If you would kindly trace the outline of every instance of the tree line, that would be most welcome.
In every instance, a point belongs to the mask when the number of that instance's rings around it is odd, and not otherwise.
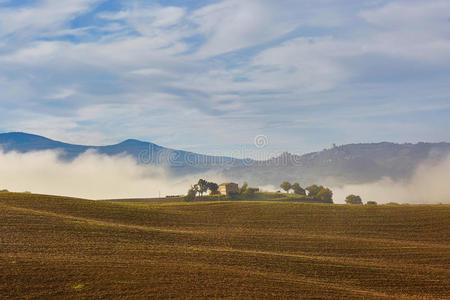
[[[211,195],[215,195],[219,194],[218,189],[219,189],[219,185],[217,183],[213,182],[209,182],[203,179],[199,179],[198,183],[194,184],[188,191],[187,195],[185,197],[185,201],[194,201],[197,196],[198,195],[202,196],[209,191]]]
[[[298,182],[292,184],[287,181],[285,181],[280,184],[280,188],[286,192],[286,193],[290,193],[292,190],[294,194],[303,196],[307,196],[316,201],[326,203],[333,203],[332,196],[333,198],[333,192],[328,188],[318,185],[314,184],[307,187],[303,189]],[[358,204],[362,205],[363,202],[360,196],[351,194],[347,196],[345,200],[346,204],[354,204],[358,205]],[[377,201],[367,201],[366,205],[377,205]]]
[[[333,193],[330,188],[314,184],[304,188],[297,182],[292,184],[287,181],[285,181],[280,184],[280,188],[287,193],[293,192],[296,195],[303,196],[306,200],[323,203],[333,203]],[[190,188],[184,198],[185,201],[194,201],[199,194],[200,197],[209,192],[209,195],[219,195],[219,186],[217,183],[209,181],[200,178],[199,181]],[[234,200],[240,200],[253,199],[256,193],[260,189],[249,187],[246,181],[237,192],[228,194],[228,197]],[[357,195],[347,195],[345,202],[348,204],[363,204],[361,197]],[[376,205],[376,201],[368,201],[367,205]]]
[[[319,202],[328,203],[333,203],[333,192],[329,188],[319,185],[314,184],[309,186],[303,189],[298,182],[292,184],[288,181],[284,181],[284,182],[280,184],[280,188],[284,190],[286,193],[290,193],[291,189],[296,195],[307,196],[311,198],[311,199]]]
[[[360,196],[351,194],[346,197],[345,201],[347,204],[351,204],[362,205],[363,203],[363,202]],[[375,201],[367,201],[366,205],[377,205],[377,202]]]
[[[209,191],[209,195],[213,196],[221,194],[218,192],[219,186],[217,183],[204,180],[205,179],[199,179],[199,181],[195,184],[188,190],[187,194],[184,198],[185,201],[194,201],[198,195],[201,197]],[[234,200],[239,200],[252,199],[257,191],[260,189],[249,187],[247,182],[243,182],[245,183],[240,187],[238,191],[234,193],[233,192],[229,193],[228,197]]]

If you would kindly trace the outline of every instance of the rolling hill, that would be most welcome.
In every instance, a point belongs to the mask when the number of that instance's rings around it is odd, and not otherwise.
[[[424,163],[433,164],[438,163],[450,155],[450,143],[435,143],[399,144],[384,142],[380,143],[360,144],[351,144],[334,147],[317,152],[301,155],[286,153],[266,161],[259,161],[248,165],[244,168],[239,166],[231,167],[224,171],[224,175],[240,181],[247,181],[254,185],[277,184],[284,180],[297,181],[307,185],[315,183],[321,183],[329,185],[334,185],[371,182],[386,177],[394,179],[408,179],[420,164]]]
[[[141,203],[116,203],[30,194],[0,193],[0,224],[1,236],[0,259],[0,299],[144,299],[148,298],[193,299],[299,299],[449,299],[450,293],[450,205],[399,205],[361,206],[267,202]]]
[[[246,181],[253,185],[265,185],[269,184],[278,185],[282,180],[299,181],[304,185],[315,183],[334,185],[341,184],[370,182],[385,177],[390,177],[394,179],[405,179],[412,175],[417,166],[424,162],[438,162],[450,154],[450,143],[436,143],[398,144],[385,142],[381,143],[355,144],[343,145],[317,152],[301,155],[286,153],[268,160],[260,161],[219,156],[211,156],[167,148],[152,143],[131,139],[122,142],[118,144],[106,146],[89,146],[75,145],[56,141],[40,136],[23,133],[5,133],[0,135],[0,146],[5,151],[16,151],[22,153],[45,150],[59,150],[61,159],[70,160],[87,151],[92,150],[105,155],[116,155],[123,154],[131,156],[140,164],[159,165],[168,167],[174,175],[194,174],[212,170],[222,173],[225,177],[238,182]]]
[[[223,166],[238,166],[243,165],[244,160],[221,156],[212,156],[199,154],[191,152],[166,148],[153,143],[130,139],[114,145],[102,146],[91,146],[77,145],[60,142],[36,135],[18,132],[0,134],[0,146],[5,152],[14,151],[21,153],[26,153],[35,151],[56,150],[61,152],[60,158],[66,160],[71,160],[83,153],[90,150],[105,155],[119,155],[124,154],[133,157],[139,164],[159,165],[166,166],[184,174],[184,173],[195,172],[213,169],[223,168]]]

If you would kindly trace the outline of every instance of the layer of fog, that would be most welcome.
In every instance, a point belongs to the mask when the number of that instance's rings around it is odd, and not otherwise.
[[[392,202],[400,203],[421,204],[437,204],[439,203],[450,204],[450,156],[438,162],[429,160],[423,163],[415,170],[414,175],[410,178],[402,180],[394,180],[388,177],[383,178],[378,181],[364,184],[351,184],[340,186],[332,186],[330,187],[333,192],[333,199],[334,203],[345,203],[345,198],[352,193],[361,196],[364,203],[368,201],[375,201],[380,204]],[[260,186],[260,190],[270,192],[280,191],[282,189],[274,185]],[[328,182],[335,182],[338,180],[331,178],[326,178]],[[320,185],[322,183],[316,182]]]
[[[391,202],[417,204],[434,204],[441,203],[450,204],[450,156],[439,162],[426,162],[421,164],[416,170],[413,176],[407,180],[403,180],[395,181],[389,178],[384,178],[376,182],[366,184],[348,185],[341,187],[334,187],[333,190],[335,203],[344,203],[346,196],[350,194],[360,195],[364,202],[371,201],[375,201],[379,203],[386,203]]]
[[[22,154],[13,152],[4,153],[0,150],[0,189],[6,189],[16,192],[28,191],[35,193],[59,195],[95,199],[140,198],[185,194],[188,189],[193,183],[197,182],[200,177],[218,182],[226,180],[213,173],[206,173],[188,177],[174,178],[164,168],[152,166],[138,165],[133,158],[125,156],[113,156],[100,155],[90,151],[69,162],[65,162],[58,159],[58,153],[54,151],[45,151]]]
[[[229,181],[222,176],[212,172],[183,177],[173,177],[163,168],[159,167],[138,165],[133,158],[125,156],[112,156],[100,155],[94,152],[87,152],[71,162],[64,162],[58,159],[59,154],[54,151],[46,151],[21,154],[13,152],[6,153],[0,152],[0,189],[6,189],[19,192],[28,191],[35,193],[61,195],[94,199],[141,198],[185,194],[189,187],[201,178],[219,183]],[[356,194],[361,196],[364,202],[373,201],[380,203],[396,202],[401,203],[450,203],[450,157],[438,163],[422,163],[410,179],[401,181],[395,181],[389,178],[384,178],[376,182],[364,184],[347,185],[339,187],[332,187],[335,203],[343,203],[346,196],[350,194]],[[273,186],[267,185],[259,188],[266,191],[280,190]]]

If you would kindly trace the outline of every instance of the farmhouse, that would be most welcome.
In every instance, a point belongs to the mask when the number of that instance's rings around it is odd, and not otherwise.
[[[231,193],[238,193],[239,191],[239,189],[238,184],[234,183],[224,183],[219,185],[219,189],[218,190],[221,195],[228,195]]]

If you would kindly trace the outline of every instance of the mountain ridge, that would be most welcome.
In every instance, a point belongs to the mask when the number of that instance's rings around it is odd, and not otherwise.
[[[42,136],[18,132],[0,134],[0,147],[6,152],[14,151],[22,153],[47,150],[59,150],[61,160],[72,160],[89,150],[93,150],[100,154],[113,156],[123,154],[131,156],[140,164],[165,166],[175,175],[195,174],[211,170],[215,170],[228,179],[239,182],[246,181],[250,184],[257,185],[279,184],[282,180],[299,181],[303,184],[317,183],[332,184],[338,184],[359,183],[372,181],[385,177],[390,177],[394,179],[410,177],[418,166],[425,161],[437,162],[450,154],[450,143],[445,142],[435,143],[405,143],[401,144],[389,142],[367,143],[358,143],[336,146],[320,151],[307,153],[302,155],[285,152],[278,156],[263,160],[240,159],[223,156],[214,156],[167,148],[156,144],[135,139],[127,139],[117,144],[102,146],[91,146],[71,144],[57,141]]]
[[[224,164],[230,166],[243,164],[244,160],[230,157],[205,155],[187,151],[168,148],[149,142],[142,141],[135,139],[128,139],[116,144],[101,146],[81,145],[66,143],[54,140],[38,135],[21,132],[0,133],[0,147],[6,152],[15,151],[21,153],[26,153],[36,151],[53,150],[57,150],[61,151],[59,157],[64,160],[72,160],[89,150],[93,150],[100,154],[108,155],[110,156],[124,154],[132,156],[139,164],[164,165],[179,171],[183,170],[192,171],[195,169],[216,169]]]
[[[423,163],[438,163],[450,155],[450,143],[443,142],[437,143],[405,143],[401,144],[388,142],[364,143],[342,145],[319,151],[301,155],[291,154],[286,152],[278,156],[265,161],[255,163],[243,169],[233,167],[225,170],[224,174],[242,181],[248,181],[254,184],[262,185],[282,180],[295,181],[300,181],[305,184],[320,183],[335,185],[371,182],[386,177],[394,179],[405,179],[411,177],[419,165]]]

